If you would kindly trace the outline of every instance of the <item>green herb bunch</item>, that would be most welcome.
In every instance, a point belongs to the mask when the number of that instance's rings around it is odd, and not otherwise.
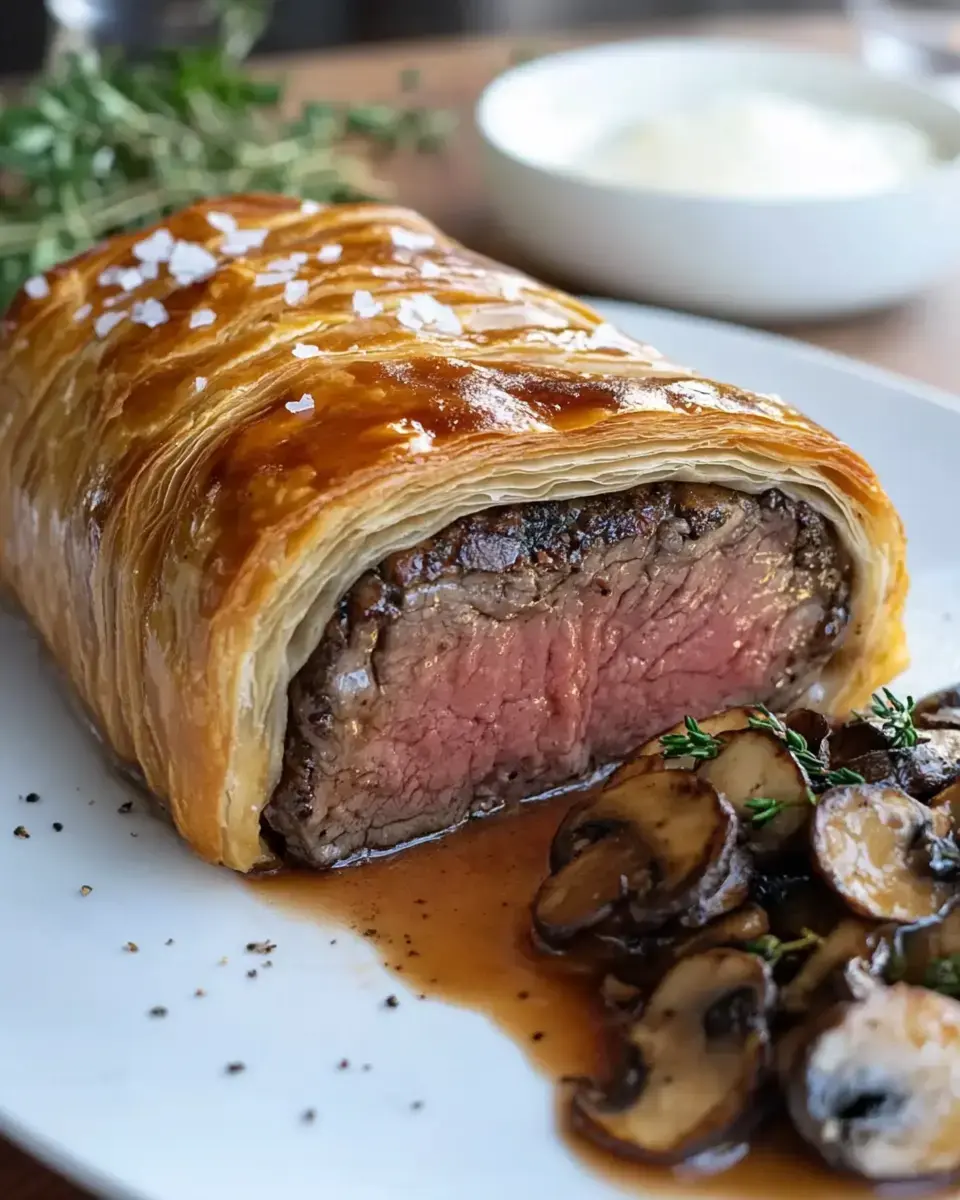
[[[448,114],[423,109],[308,103],[293,120],[281,116],[282,86],[252,77],[235,56],[249,45],[226,20],[222,46],[163,52],[143,63],[89,51],[67,54],[16,104],[0,108],[0,312],[5,308],[23,280],[83,250],[110,234],[150,224],[177,208],[203,197],[256,190],[275,191],[323,201],[371,198],[383,192],[360,149],[405,144],[424,150],[438,146],[451,125]]]

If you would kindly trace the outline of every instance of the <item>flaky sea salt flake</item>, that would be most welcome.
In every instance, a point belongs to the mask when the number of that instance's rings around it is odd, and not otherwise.
[[[304,393],[298,401],[290,401],[285,404],[285,408],[292,413],[298,413],[306,411],[310,411],[314,409],[314,400],[312,395],[308,393]]]
[[[435,245],[435,238],[430,234],[414,232],[398,227],[392,227],[390,231],[391,240],[396,248],[412,251],[421,251],[429,249]]]
[[[92,313],[92,304],[88,303],[85,303],[76,310],[73,315],[73,319],[75,322],[79,322],[87,318]]]
[[[431,260],[427,260],[420,264],[420,275],[424,278],[439,278],[442,272],[438,264]]]
[[[284,293],[284,298],[285,302],[291,305],[297,305],[306,297],[309,287],[307,280],[290,280],[285,284]]]
[[[144,283],[144,278],[141,271],[137,268],[133,267],[123,268],[119,271],[116,281],[124,292],[128,292],[132,291],[140,287]]]
[[[169,258],[169,269],[180,286],[187,286],[206,279],[216,270],[218,263],[216,257],[203,246],[178,239]]]
[[[343,249],[342,245],[335,243],[330,243],[321,247],[317,254],[318,261],[325,264],[331,264],[337,262],[341,258]]]
[[[144,301],[135,303],[132,310],[131,318],[134,323],[143,325],[152,328],[165,324],[169,319],[169,315],[163,304],[153,297]]]
[[[237,228],[237,222],[235,217],[228,213],[217,211],[212,211],[207,214],[207,220],[210,225],[221,232],[227,234],[233,233]]]
[[[429,325],[441,332],[457,335],[463,332],[462,324],[453,309],[439,302],[431,295],[424,293],[417,293],[410,298],[415,310],[425,325]]]
[[[298,359],[308,359],[321,356],[321,351],[319,346],[297,342],[292,349],[293,356]]]
[[[160,263],[168,261],[174,249],[175,243],[172,235],[167,229],[161,228],[156,230],[147,238],[133,245],[133,255],[142,262]]]
[[[116,311],[104,312],[97,317],[94,323],[95,334],[101,339],[106,337],[110,332],[114,328],[127,318],[128,314],[127,310],[118,310]]]
[[[198,393],[202,391],[206,388],[208,381],[207,377],[197,376],[194,382],[195,391]]]
[[[216,313],[210,308],[204,307],[193,311],[190,316],[189,323],[190,329],[204,327],[213,324],[216,319]]]
[[[306,199],[302,201],[300,211],[305,215],[314,215],[320,212],[325,206],[314,200],[310,199]]]
[[[352,306],[355,313],[362,318],[372,318],[382,312],[382,306],[372,295],[368,290],[358,290],[353,294]]]
[[[254,278],[254,284],[255,288],[269,287],[282,285],[290,281],[291,277],[289,272],[276,271],[257,273]]]
[[[222,253],[234,256],[241,256],[252,250],[262,247],[269,231],[265,229],[236,229],[226,235],[219,247]]]
[[[278,271],[296,273],[300,267],[306,263],[309,257],[306,252],[297,251],[292,253],[285,258],[279,258],[268,263],[267,269],[270,271]]]
[[[402,298],[398,306],[397,313],[397,319],[400,324],[409,329],[416,331],[422,329],[424,322],[415,303],[408,298]]]
[[[629,351],[636,349],[635,343],[623,334],[608,322],[602,322],[592,332],[587,342],[588,349],[609,349]]]

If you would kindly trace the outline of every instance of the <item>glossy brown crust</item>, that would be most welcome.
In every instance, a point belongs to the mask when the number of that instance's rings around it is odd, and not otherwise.
[[[776,486],[811,503],[834,521],[854,561],[853,628],[823,677],[825,705],[846,709],[905,664],[901,614],[906,586],[902,525],[869,467],[844,444],[779,401],[701,379],[611,329],[587,306],[463,249],[411,211],[376,205],[314,206],[278,196],[247,196],[198,204],[169,219],[163,228],[183,245],[146,280],[109,275],[109,268],[142,266],[144,234],[118,237],[31,283],[8,312],[0,345],[0,571],[63,665],[116,753],[141,769],[151,789],[168,804],[180,831],[203,856],[245,871],[270,860],[259,839],[259,816],[280,773],[288,681],[315,647],[339,597],[366,568],[470,512],[495,504],[614,491],[667,476],[722,483],[751,492]],[[232,223],[262,245],[243,252]],[[105,314],[126,314],[107,330]]]

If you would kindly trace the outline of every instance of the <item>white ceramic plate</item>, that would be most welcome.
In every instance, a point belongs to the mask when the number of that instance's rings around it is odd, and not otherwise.
[[[408,1004],[396,978],[381,969],[369,944],[341,933],[332,947],[330,930],[263,904],[238,878],[198,862],[105,767],[97,746],[74,717],[54,674],[25,627],[6,615],[0,620],[0,1127],[35,1152],[104,1195],[161,1200],[263,1200],[264,1196],[415,1197],[419,1200],[527,1200],[534,1195],[566,1200],[617,1194],[576,1160],[554,1133],[554,1090],[508,1038],[475,1013],[432,1002]],[[610,318],[684,362],[759,390],[781,392],[867,455],[900,507],[910,534],[912,689],[925,690],[960,678],[960,563],[956,558],[956,447],[960,445],[960,403],[941,393],[772,336],[634,306],[604,304]],[[277,942],[273,968],[248,981],[245,943],[266,938]],[[343,1057],[375,1063],[371,1073],[335,1070]],[[227,1077],[224,1065],[243,1060],[246,1072]],[[388,992],[401,995],[398,1010],[382,1007]],[[155,1004],[168,1007],[166,1020],[146,1017]],[[318,1110],[312,1126],[298,1120],[307,1106]],[[11,836],[21,823],[32,833],[28,841]],[[17,798],[31,790],[42,795],[37,805]],[[135,801],[130,816],[116,811],[128,798]],[[121,949],[129,939],[141,948],[135,955]]]

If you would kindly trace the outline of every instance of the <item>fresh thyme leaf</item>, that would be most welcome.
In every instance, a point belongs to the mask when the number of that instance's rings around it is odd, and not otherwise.
[[[753,714],[748,718],[749,727],[756,729],[764,729],[772,732],[785,743],[797,763],[805,772],[814,786],[829,787],[865,783],[864,776],[848,768],[828,770],[820,758],[810,750],[805,738],[785,725],[782,720],[763,705],[758,705],[760,715]]]
[[[386,188],[375,178],[364,150],[407,145],[423,151],[436,148],[453,127],[451,115],[426,109],[311,102],[290,120],[281,115],[282,86],[250,77],[239,61],[258,37],[270,8],[269,0],[218,0],[222,34],[220,46],[160,52],[145,61],[130,62],[115,54],[67,53],[16,104],[0,105],[0,313],[5,309],[26,277],[41,272],[112,234],[145,226],[200,198],[247,191],[271,191],[323,201],[376,198]]]
[[[776,965],[787,955],[806,952],[822,944],[823,938],[810,929],[803,928],[801,938],[786,943],[771,933],[757,939],[744,943],[744,948],[749,952],[759,955],[772,965]]]
[[[823,777],[828,786],[843,786],[861,784],[865,783],[865,778],[857,772],[845,767],[826,772]]]
[[[913,721],[915,702],[913,696],[907,696],[905,701],[898,698],[885,686],[880,692],[873,695],[871,710],[874,716],[879,718],[883,730],[893,748],[909,748],[918,744],[919,736]]]
[[[667,734],[660,738],[663,756],[667,758],[682,757],[690,757],[701,760],[713,759],[720,753],[721,744],[719,740],[702,730],[694,718],[688,716],[684,718],[686,734]]]
[[[747,799],[744,806],[752,813],[751,824],[756,828],[760,828],[774,819],[787,807],[792,806],[792,802],[786,802],[771,798],[758,798]]]
[[[926,969],[923,982],[926,987],[946,995],[955,997],[960,996],[960,955],[956,954],[945,957],[932,959]]]

